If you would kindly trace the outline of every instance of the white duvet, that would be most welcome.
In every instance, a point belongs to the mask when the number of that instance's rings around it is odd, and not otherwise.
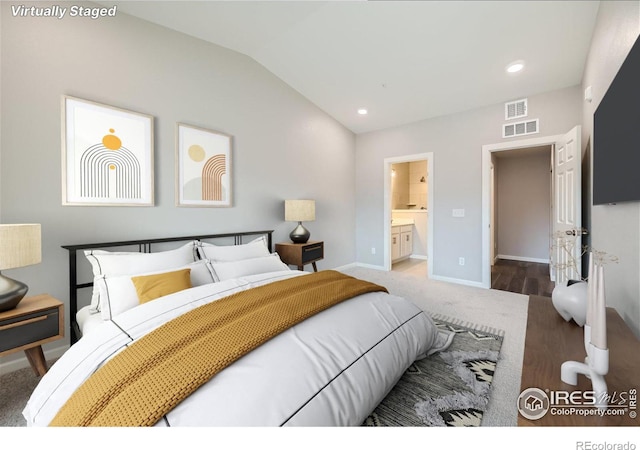
[[[173,409],[155,426],[327,426],[360,425],[387,394],[414,360],[424,356],[436,343],[437,330],[430,317],[412,303],[402,298],[380,292],[362,295],[339,304],[298,324],[267,342],[222,371]],[[236,292],[271,282],[305,274],[298,271],[284,271],[245,277],[193,288],[146,303],[123,313],[98,327],[75,344],[55,363],[37,386],[23,412],[29,426],[47,426],[74,391],[106,361],[129,344],[169,320],[194,308]]]

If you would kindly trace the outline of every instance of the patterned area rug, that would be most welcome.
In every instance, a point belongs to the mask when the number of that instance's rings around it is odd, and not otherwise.
[[[407,370],[398,383],[365,421],[362,426],[479,426],[490,397],[493,375],[497,365],[504,334],[502,331],[457,321],[441,316],[433,316],[434,321],[439,329],[455,333],[452,341],[447,349],[416,362]]]

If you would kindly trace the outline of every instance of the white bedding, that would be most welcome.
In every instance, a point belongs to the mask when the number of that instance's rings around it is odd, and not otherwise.
[[[77,312],[76,317],[76,321],[80,330],[81,334],[84,336],[92,331],[104,322],[104,320],[99,312],[95,312],[91,304],[83,307]]]
[[[222,371],[172,410],[156,426],[319,426],[360,425],[391,389],[413,361],[425,355],[436,342],[437,330],[431,319],[414,304],[399,297],[379,292],[366,294],[341,303],[298,324],[267,342]],[[235,292],[270,282],[306,274],[298,271],[283,271],[234,279],[193,288],[155,300],[125,312],[95,328],[81,339],[55,363],[34,391],[23,412],[29,426],[46,426],[74,391],[102,364],[132,341],[139,338],[169,320],[192,309]]]

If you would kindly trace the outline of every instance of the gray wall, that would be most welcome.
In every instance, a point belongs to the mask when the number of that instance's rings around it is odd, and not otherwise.
[[[504,122],[504,103],[483,108],[428,120],[380,131],[361,134],[356,137],[356,224],[358,232],[356,238],[357,262],[377,266],[383,266],[383,252],[379,251],[373,256],[370,251],[371,247],[383,248],[384,189],[383,168],[385,158],[428,152],[434,152],[434,176],[434,204],[429,206],[429,213],[434,215],[434,245],[433,272],[435,277],[456,279],[465,282],[482,283],[481,258],[482,247],[481,206],[481,145],[505,142],[513,139],[503,139],[501,126]],[[529,118],[540,118],[540,134],[527,136],[532,137],[563,134],[582,122],[581,90],[578,85],[560,90],[529,97]],[[465,218],[452,218],[452,209],[465,209]],[[467,260],[464,266],[457,265],[460,255]]]
[[[497,176],[498,240],[498,254],[502,257],[510,257],[521,258],[525,260],[549,260],[550,235],[551,193],[551,176],[550,169],[551,155],[549,151],[538,152],[531,154],[497,157]]]
[[[325,260],[318,264],[324,269],[355,262],[354,134],[349,131],[249,57],[126,15],[96,20],[85,18],[12,18],[9,2],[2,2],[1,52],[2,76],[0,172],[0,219],[5,223],[37,222],[42,224],[43,260],[39,265],[9,271],[5,274],[28,283],[32,294],[47,292],[64,301],[68,300],[66,251],[59,247],[65,244],[275,228],[274,242],[284,241],[295,224],[284,222],[283,199],[315,198],[317,221],[306,224],[314,239],[325,240]],[[155,116],[155,207],[95,207],[61,206],[61,97],[66,94]],[[175,122],[183,122],[233,135],[233,208],[175,208]]]
[[[615,307],[628,324],[632,327],[636,335],[640,335],[640,202],[630,202],[613,205],[593,206],[591,210],[591,243],[593,248],[617,256],[620,263],[607,265],[605,271],[606,300],[608,305]],[[593,130],[593,115],[640,32],[640,1],[617,1],[615,2],[601,2],[583,79],[583,89],[591,85],[593,93],[593,102],[583,102],[583,134],[582,139],[587,157],[591,157],[590,147]],[[587,192],[591,198],[590,183]]]

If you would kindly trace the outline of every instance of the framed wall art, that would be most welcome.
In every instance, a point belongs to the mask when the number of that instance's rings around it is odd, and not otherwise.
[[[153,116],[130,111],[68,96],[62,97],[62,205],[118,206],[153,206],[154,200]]]
[[[181,206],[208,207],[232,207],[232,179],[231,166],[232,136],[223,133],[178,123],[176,134],[177,138],[176,147],[176,205]]]

